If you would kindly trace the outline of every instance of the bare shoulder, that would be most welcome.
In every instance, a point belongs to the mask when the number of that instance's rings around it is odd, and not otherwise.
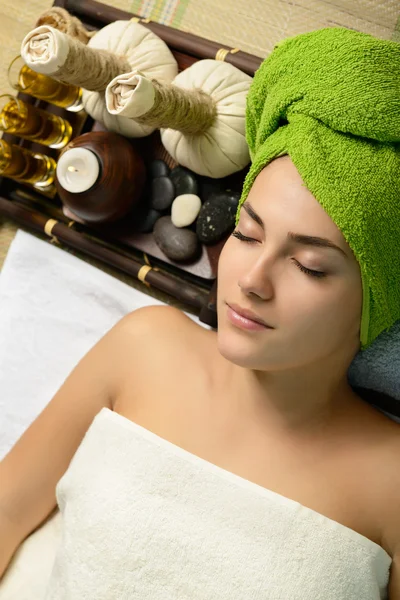
[[[364,515],[367,527],[373,526],[375,538],[391,557],[400,552],[400,471],[399,467],[400,451],[400,424],[395,421],[357,395],[353,395],[347,418],[348,426],[348,458],[354,457],[352,481],[356,483],[363,499],[365,510]],[[343,462],[339,467],[343,470]]]
[[[392,557],[397,557],[396,559],[400,564],[400,471],[399,467],[400,453],[400,424],[388,419],[388,422],[383,426],[385,430],[386,439],[381,458],[381,472],[379,477],[381,484],[381,513],[384,517],[382,542],[384,546]],[[398,585],[400,585],[400,572]]]
[[[119,396],[134,398],[134,389],[143,400],[145,394],[147,398],[156,397],[161,385],[166,387],[168,382],[179,379],[181,383],[185,377],[195,376],[204,359],[210,331],[204,328],[193,320],[178,308],[163,305],[140,308],[127,315],[121,320],[119,340],[117,349],[119,377]]]
[[[171,343],[178,340],[192,340],[203,337],[206,330],[194,321],[181,310],[175,307],[166,305],[153,305],[140,308],[126,315],[120,322],[121,334],[129,340],[133,337],[137,343],[139,336],[143,336],[143,343],[147,341],[151,344],[154,338],[145,336],[153,333],[159,343],[166,339]]]
[[[382,465],[383,479],[381,505],[381,514],[384,515],[383,530],[382,540],[381,544],[392,558],[388,590],[389,598],[394,600],[400,597],[400,471],[399,467],[400,447],[400,424],[393,422],[393,427],[388,428],[388,440]]]

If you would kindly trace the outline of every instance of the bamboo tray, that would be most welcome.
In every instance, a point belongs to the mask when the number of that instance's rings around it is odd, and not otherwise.
[[[49,234],[60,243],[77,249],[142,280],[146,283],[167,292],[179,300],[189,304],[199,312],[200,319],[216,327],[216,294],[218,257],[227,238],[212,246],[202,245],[201,256],[195,261],[185,264],[174,262],[167,258],[154,241],[153,234],[133,233],[128,220],[124,219],[117,223],[95,227],[72,222],[64,216],[60,200],[57,195],[51,198],[40,195],[29,187],[5,178],[0,179],[0,213],[35,231]],[[114,21],[135,19],[156,34],[168,45],[176,60],[180,71],[188,67],[198,60],[206,58],[224,60],[252,76],[261,63],[260,58],[238,50],[223,47],[219,44],[185,32],[141,18],[131,13],[90,0],[55,0],[54,5],[62,7],[79,18],[88,29],[96,30]],[[85,132],[105,129],[102,124],[94,121],[83,112],[73,113],[20,93],[22,99],[43,109],[67,118],[73,127],[73,138]],[[159,133],[155,132],[150,136],[131,141],[143,154],[146,160],[161,158],[172,168],[177,164],[162,146]],[[3,138],[12,143],[50,155],[57,160],[58,151],[6,134]],[[245,174],[244,170],[224,179],[227,187],[240,191]],[[140,269],[144,264],[148,265],[145,277]],[[49,218],[53,219],[51,231],[48,225]]]

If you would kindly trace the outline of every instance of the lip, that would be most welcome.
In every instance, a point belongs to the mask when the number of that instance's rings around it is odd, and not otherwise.
[[[272,329],[274,328],[268,325],[268,324],[252,311],[241,307],[235,304],[227,304],[228,308],[228,315],[230,319],[233,323],[243,327],[247,329]]]

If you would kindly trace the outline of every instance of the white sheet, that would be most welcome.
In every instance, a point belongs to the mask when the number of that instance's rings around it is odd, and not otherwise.
[[[154,298],[135,289],[67,252],[29,234],[19,230],[9,250],[0,278],[0,460],[51,399],[72,369],[92,346],[123,316],[141,306],[163,304]],[[194,320],[207,327],[194,316],[186,313]]]

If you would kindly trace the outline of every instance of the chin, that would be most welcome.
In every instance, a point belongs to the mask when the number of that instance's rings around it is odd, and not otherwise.
[[[282,353],[282,344],[276,337],[276,331],[269,333],[265,336],[254,335],[235,327],[224,319],[219,319],[219,323],[217,333],[217,348],[221,356],[230,362],[241,367],[254,370],[277,370],[281,369],[283,365],[287,363],[287,359],[291,352],[288,353],[287,350]]]
[[[247,338],[238,331],[229,330],[225,327],[220,327],[217,333],[217,348],[222,357],[234,364],[241,367],[253,369],[261,368],[261,363],[265,368],[265,347],[264,350],[264,356],[262,361],[260,346],[254,340]]]

